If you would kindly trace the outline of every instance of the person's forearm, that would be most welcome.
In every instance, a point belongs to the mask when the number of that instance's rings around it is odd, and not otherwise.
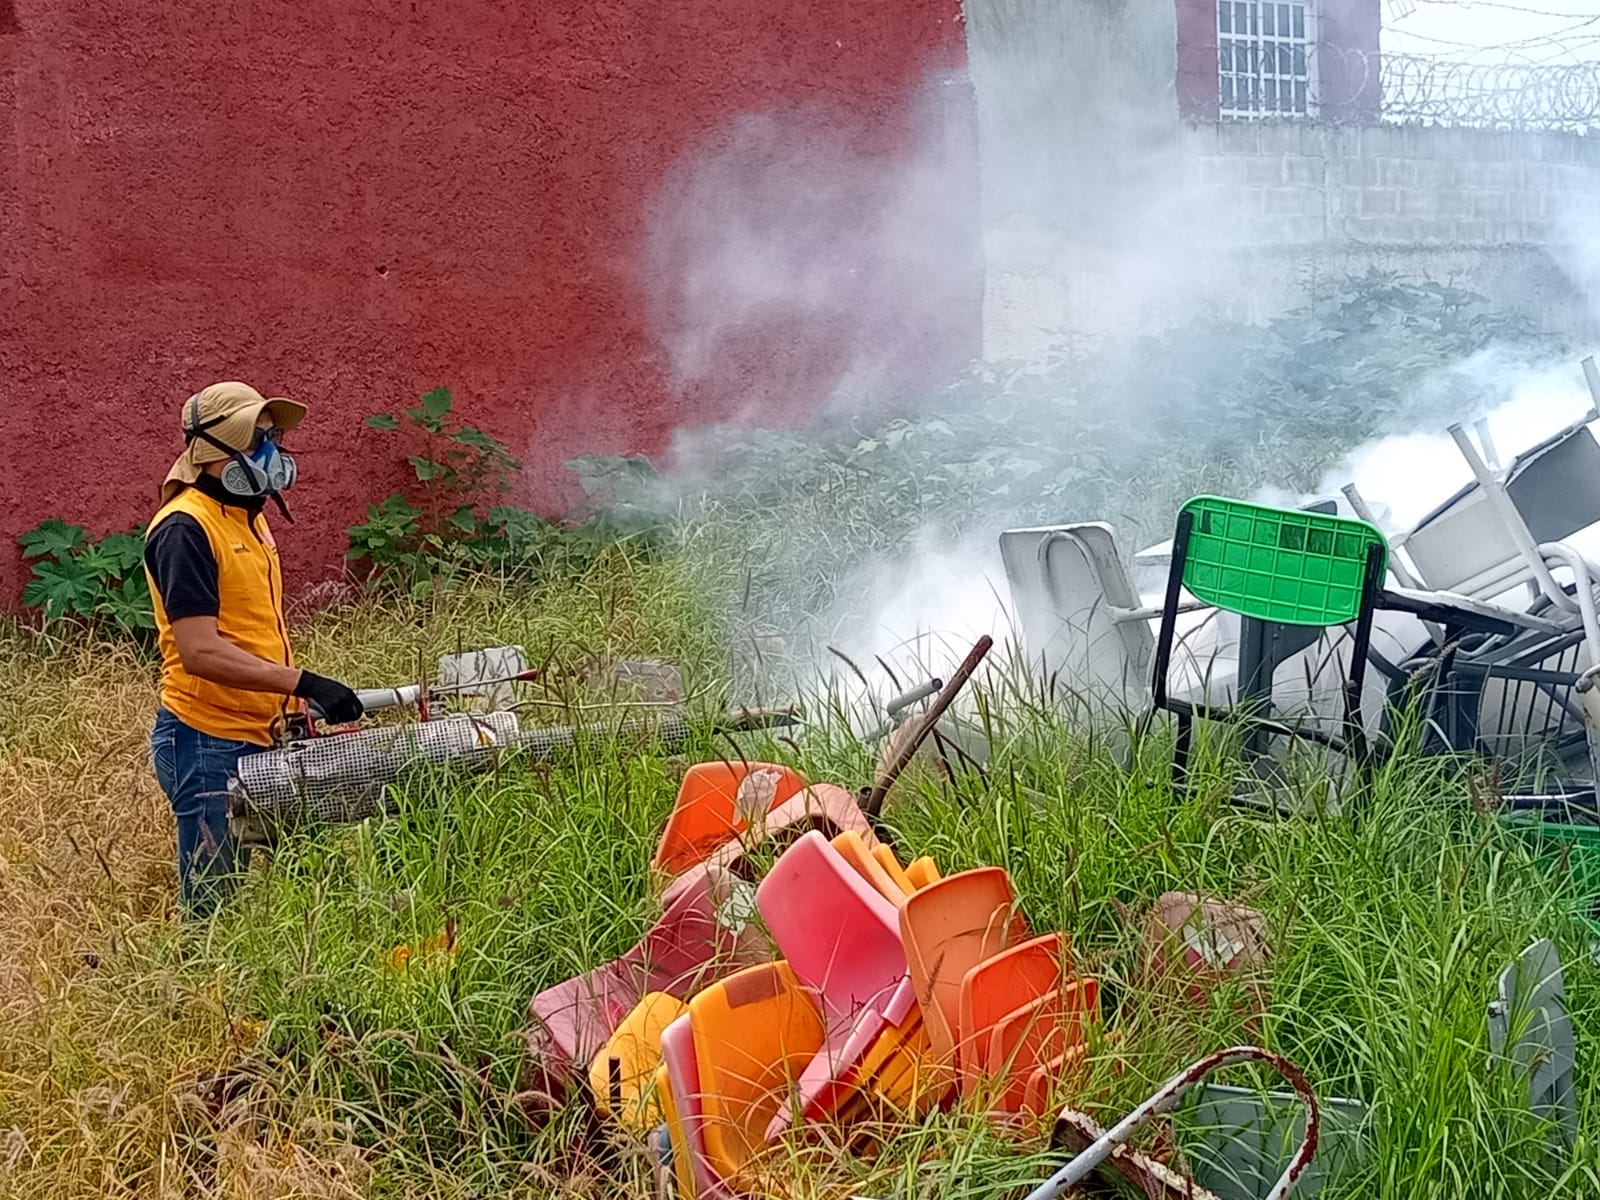
[[[197,677],[211,682],[246,691],[292,695],[300,680],[302,670],[261,659],[227,640],[218,638],[188,649],[182,656],[185,670]]]

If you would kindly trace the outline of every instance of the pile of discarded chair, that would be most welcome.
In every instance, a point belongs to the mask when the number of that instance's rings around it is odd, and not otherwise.
[[[1106,701],[1109,710],[1165,710],[1177,716],[1176,769],[1183,777],[1195,719],[1223,719],[1242,726],[1245,757],[1264,769],[1269,752],[1294,743],[1321,743],[1358,767],[1408,738],[1429,752],[1473,753],[1496,761],[1510,810],[1600,824],[1595,788],[1600,759],[1600,571],[1571,540],[1600,526],[1600,370],[1591,357],[1581,364],[1594,404],[1583,416],[1503,464],[1483,421],[1475,441],[1459,423],[1448,428],[1472,480],[1409,529],[1386,535],[1355,484],[1300,510],[1213,496],[1196,496],[1181,508],[1172,541],[1133,554],[1130,574],[1109,524],[1086,522],[1004,531],[999,543],[1027,657],[1042,676]],[[1420,722],[1395,721],[1414,701]],[[1141,572],[1165,568],[1162,590]]]
[[[1009,1123],[1050,1114],[1098,1035],[1099,985],[1077,972],[1064,935],[1029,931],[1005,870],[990,866],[946,875],[926,856],[905,864],[874,833],[851,792],[774,764],[711,762],[689,769],[653,859],[665,912],[631,952],[536,995],[530,1006],[530,1057],[535,1087],[553,1103],[582,1097],[604,1118],[648,1141],[667,1188],[686,1198],[764,1194],[760,1176],[769,1146],[812,1125],[849,1128],[869,1119],[913,1119],[955,1101]],[[1155,953],[1199,963],[1194,936],[1161,939],[1191,917],[1207,921],[1227,950],[1212,966],[1220,970],[1261,964],[1260,928],[1210,902],[1163,896],[1145,934]]]
[[[1045,1113],[1059,1081],[1084,1054],[1090,1025],[1099,1018],[1097,981],[1075,976],[1064,936],[1029,932],[1004,869],[989,867],[943,876],[929,857],[903,865],[875,836],[850,793],[770,763],[699,763],[687,773],[655,857],[666,910],[633,952],[534,997],[532,1045],[541,1076],[554,1097],[584,1081],[598,1111],[623,1126],[654,1138],[685,1196],[728,1194],[763,1150],[798,1125],[848,1122],[874,1112],[916,1115],[959,1095],[1003,1114]],[[771,865],[754,878],[763,855]]]

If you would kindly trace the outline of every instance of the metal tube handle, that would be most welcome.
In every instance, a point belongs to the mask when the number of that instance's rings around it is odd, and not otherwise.
[[[937,693],[944,685],[942,679],[934,678],[929,681],[905,692],[889,700],[885,706],[886,713],[892,717],[914,704]]]

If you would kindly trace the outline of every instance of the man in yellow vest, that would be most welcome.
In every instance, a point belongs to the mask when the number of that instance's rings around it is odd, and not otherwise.
[[[181,419],[186,448],[165,479],[161,505],[146,534],[145,567],[150,581],[162,659],[161,703],[150,737],[154,770],[175,814],[181,899],[187,911],[201,916],[213,910],[237,866],[226,823],[226,786],[241,756],[273,745],[275,729],[307,700],[333,723],[353,722],[363,714],[359,700],[349,686],[295,667],[283,614],[283,590],[278,551],[262,509],[270,497],[288,517],[281,495],[297,476],[294,460],[280,449],[281,438],[304,418],[305,406],[284,398],[267,399],[243,382],[223,382],[207,387],[184,403]]]

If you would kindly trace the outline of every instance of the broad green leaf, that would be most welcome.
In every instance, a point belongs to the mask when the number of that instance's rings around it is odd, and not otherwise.
[[[93,610],[98,584],[96,577],[79,562],[70,559],[62,561],[44,561],[34,565],[32,578],[23,590],[23,605],[42,609],[48,620],[57,620],[71,613],[88,616]]]
[[[449,519],[450,524],[457,529],[468,534],[474,533],[478,527],[478,522],[471,505],[466,505],[456,510]]]
[[[364,423],[371,429],[387,432],[398,429],[398,418],[391,414],[374,414],[366,418]]]
[[[97,551],[109,561],[120,576],[141,567],[143,561],[144,539],[142,533],[120,533],[107,536],[96,544]],[[142,570],[138,577],[142,579]]]
[[[461,444],[489,452],[506,452],[506,446],[474,426],[465,426],[453,435],[453,440]]]
[[[48,519],[18,538],[24,558],[34,558],[69,554],[81,547],[86,539],[86,530],[81,526],[68,524],[58,519]]]
[[[441,419],[450,412],[453,404],[451,388],[446,387],[439,387],[424,393],[421,398],[422,407],[428,414],[436,420]]]
[[[76,556],[76,562],[102,583],[119,579],[123,573],[112,557],[104,553],[99,545],[90,545]]]
[[[434,461],[418,455],[410,455],[407,460],[413,467],[417,479],[422,482],[428,482],[443,474],[446,468]]]

